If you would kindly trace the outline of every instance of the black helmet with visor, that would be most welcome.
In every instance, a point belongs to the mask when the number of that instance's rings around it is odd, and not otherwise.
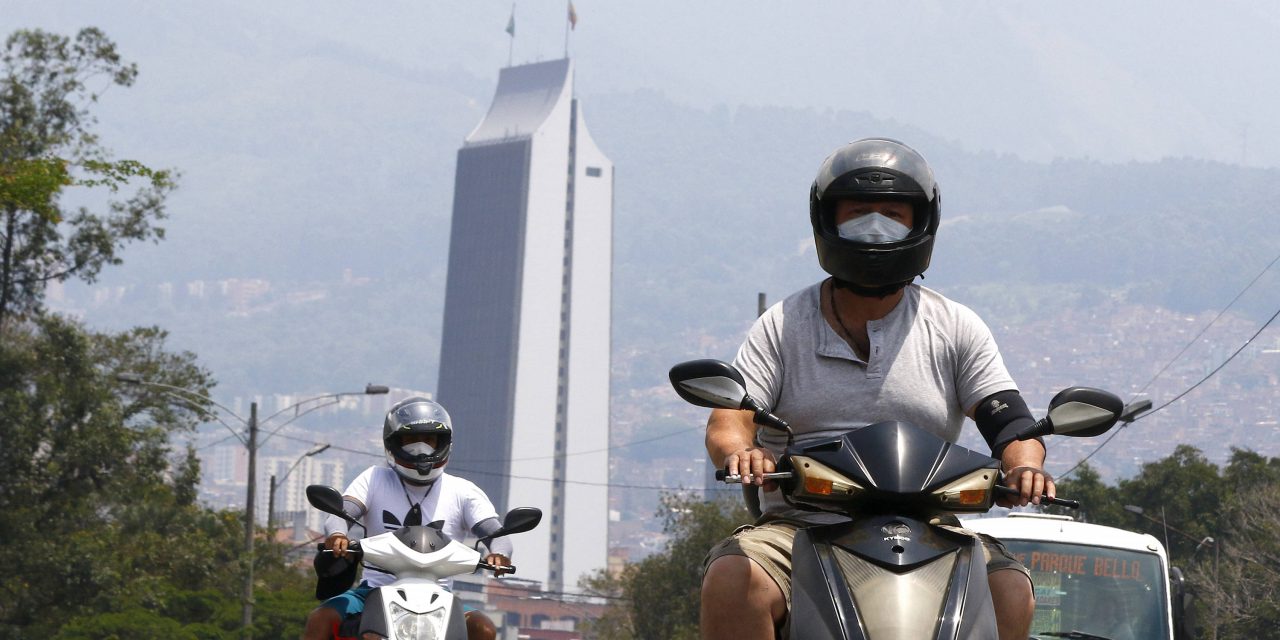
[[[928,268],[940,216],[940,193],[932,172],[924,158],[909,146],[891,139],[870,138],[849,143],[836,150],[823,163],[811,188],[810,215],[819,263],[824,270],[835,278],[837,284],[861,295],[884,296],[902,288]],[[886,242],[866,242],[841,237],[835,219],[837,204],[841,200],[906,202],[913,206],[913,226],[903,239]]]

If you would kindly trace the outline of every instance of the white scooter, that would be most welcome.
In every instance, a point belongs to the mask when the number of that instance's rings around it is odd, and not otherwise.
[[[462,606],[449,590],[437,581],[454,576],[473,573],[480,569],[514,574],[515,566],[500,567],[484,562],[479,551],[450,538],[442,532],[442,521],[424,525],[406,526],[395,531],[352,542],[349,551],[357,562],[362,560],[394,575],[395,582],[373,590],[366,599],[357,637],[365,638],[367,634],[390,640],[466,640],[467,634]],[[534,507],[519,507],[509,511],[500,530],[476,542],[487,544],[495,538],[531,530],[539,524],[543,513]],[[344,510],[342,495],[332,487],[312,484],[305,489],[308,501],[317,509],[357,524]]]

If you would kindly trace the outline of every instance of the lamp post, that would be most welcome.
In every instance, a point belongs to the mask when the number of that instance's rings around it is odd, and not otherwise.
[[[257,440],[260,427],[289,410],[294,410],[294,415],[268,433],[263,443],[285,426],[310,412],[339,402],[342,397],[356,395],[381,395],[389,392],[388,386],[368,384],[363,391],[326,394],[298,401],[284,408],[260,422],[258,418],[257,402],[251,402],[249,418],[245,419],[203,393],[163,383],[146,380],[136,373],[123,372],[116,375],[117,380],[125,383],[158,389],[175,399],[202,410],[210,404],[218,408],[244,425],[246,432],[243,436],[234,428],[215,414],[206,414],[228,429],[245,446],[248,456],[248,474],[246,492],[244,553],[245,557],[244,581],[242,591],[242,627],[244,638],[252,639],[254,542],[255,518],[256,465],[257,452],[261,445]],[[302,410],[303,405],[318,401],[316,405]]]
[[[1168,534],[1170,529],[1195,542],[1195,537],[1168,525],[1164,512],[1164,507],[1161,505],[1161,518],[1158,520],[1146,514],[1144,508],[1136,505],[1123,505],[1124,510],[1140,516],[1154,523],[1161,525],[1164,532],[1164,543],[1166,550],[1170,549]]]
[[[1218,636],[1219,606],[1219,602],[1221,595],[1218,588],[1218,565],[1220,544],[1211,536],[1205,536],[1197,545],[1193,553],[1193,560],[1200,550],[1205,544],[1209,544],[1213,546],[1214,553],[1213,566],[1213,583],[1215,587],[1215,592],[1213,600],[1213,622],[1211,639],[1216,640]]]
[[[280,485],[283,485],[285,481],[296,467],[306,458],[320,454],[329,449],[331,445],[327,443],[323,443],[304,453],[288,468],[281,478],[277,481],[275,474],[271,475],[270,480],[268,518],[268,530],[274,530],[275,498],[275,494]]]

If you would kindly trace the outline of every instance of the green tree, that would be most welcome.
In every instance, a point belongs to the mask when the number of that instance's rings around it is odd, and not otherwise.
[[[127,87],[136,75],[135,66],[121,62],[114,45],[97,29],[84,29],[73,39],[37,31],[18,31],[7,39],[0,63],[0,217],[0,413],[0,539],[21,553],[10,554],[0,575],[0,638],[189,638],[204,640],[239,637],[242,513],[209,510],[196,503],[200,468],[194,450],[174,451],[172,436],[193,429],[210,407],[170,401],[166,396],[117,382],[124,371],[206,396],[214,381],[190,353],[165,349],[166,332],[153,327],[106,335],[41,309],[46,283],[76,277],[92,282],[103,266],[120,262],[118,251],[130,241],[162,237],[154,222],[164,217],[163,202],[172,185],[169,175],[129,160],[111,161],[92,133],[88,81],[105,76],[108,83]],[[288,562],[284,548],[264,540],[255,556],[256,589],[261,598],[254,633],[259,637],[296,637],[311,602],[305,576]],[[108,213],[64,212],[60,199],[72,188],[102,194]],[[111,200],[124,188],[134,192],[122,201]]]
[[[171,354],[163,350],[164,332],[148,328],[113,336],[93,333],[57,316],[43,316],[29,323],[12,323],[0,330],[0,422],[4,445],[0,450],[0,513],[0,537],[26,551],[9,558],[5,572],[0,572],[0,636],[15,637],[3,629],[55,625],[79,612],[103,611],[153,588],[157,578],[204,579],[216,574],[221,544],[234,539],[235,529],[193,503],[198,468],[191,452],[175,463],[168,441],[171,432],[193,428],[197,412],[172,405],[157,397],[132,397],[113,379],[116,372],[138,368],[152,371],[158,381],[206,390],[212,383],[208,373],[196,366],[192,354]],[[213,544],[198,547],[189,543],[201,533]]]
[[[1273,637],[1280,626],[1280,458],[1267,458],[1251,451],[1235,449],[1221,476],[1225,493],[1222,519],[1211,523],[1215,543],[1204,546],[1192,565],[1193,583],[1201,600],[1197,609],[1205,629],[1216,626],[1220,638],[1250,638]]]
[[[612,598],[614,603],[602,619],[589,622],[586,629],[590,637],[605,640],[627,640],[641,638],[693,639],[699,636],[698,627],[702,562],[710,548],[751,518],[738,497],[706,502],[678,494],[668,494],[661,498],[657,516],[663,519],[663,529],[669,540],[665,550],[625,567],[618,577],[600,572],[584,580],[582,586],[589,591]]]
[[[88,107],[98,99],[88,83],[101,79],[118,86],[130,86],[138,73],[135,65],[122,61],[113,42],[98,29],[85,28],[74,39],[37,30],[19,30],[7,38],[0,60],[0,265],[0,325],[12,316],[40,311],[47,283],[72,278],[93,282],[103,266],[120,263],[119,251],[127,242],[163,238],[163,229],[153,223],[165,217],[164,202],[173,185],[171,172],[151,169],[134,160],[113,160],[91,130],[95,121]],[[68,212],[60,202],[69,189],[85,192],[75,194],[85,200],[100,198],[106,212],[94,213],[87,206]]]
[[[1198,542],[1206,536],[1212,536],[1214,525],[1222,519],[1225,509],[1226,492],[1218,467],[1207,460],[1197,448],[1186,444],[1177,446],[1169,456],[1153,463],[1144,464],[1140,474],[1118,483],[1118,495],[1125,504],[1141,507],[1147,517],[1132,515],[1127,523],[1115,525],[1151,534],[1161,540],[1168,539],[1169,554],[1172,562],[1185,562],[1194,555]],[[1181,532],[1165,532],[1164,522]]]
[[[1251,451],[1234,449],[1227,465],[1221,468],[1209,462],[1197,448],[1181,444],[1166,458],[1144,465],[1139,474],[1112,487],[1103,486],[1096,474],[1085,467],[1075,478],[1059,484],[1059,493],[1080,499],[1091,522],[1148,533],[1168,543],[1171,563],[1182,568],[1194,596],[1193,615],[1201,638],[1213,636],[1226,640],[1275,637],[1275,629],[1280,628],[1280,516],[1280,458],[1268,458]],[[1123,511],[1126,504],[1142,507],[1143,516]]]

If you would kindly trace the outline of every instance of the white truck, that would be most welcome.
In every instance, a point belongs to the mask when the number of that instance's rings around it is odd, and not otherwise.
[[[1071,517],[1017,512],[1001,517],[964,519],[965,527],[996,537],[1030,570],[1035,590],[1036,602],[1031,638],[1063,638],[1119,640],[1181,640],[1190,637],[1184,607],[1186,602],[1181,571],[1169,565],[1166,550],[1156,537],[1115,528],[1076,522]]]

